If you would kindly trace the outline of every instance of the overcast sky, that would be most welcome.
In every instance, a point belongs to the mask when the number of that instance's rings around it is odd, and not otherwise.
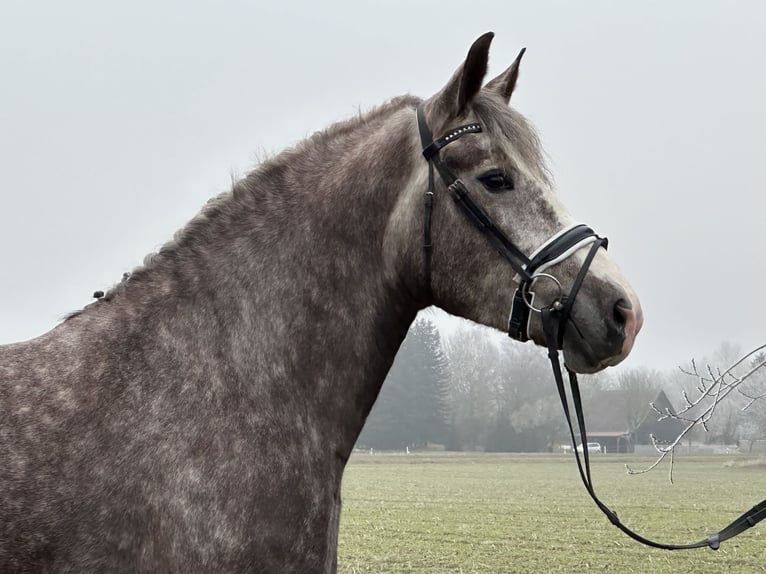
[[[766,161],[766,4],[757,2],[454,2],[217,2],[113,2],[2,0],[0,18],[0,343],[27,339],[49,330],[68,312],[89,303],[93,290],[107,288],[173,235],[212,196],[229,187],[231,175],[249,171],[259,160],[330,124],[405,92],[427,97],[440,88],[463,59],[472,41],[485,31],[495,30],[489,73],[500,73],[524,45],[528,48],[513,103],[536,124],[551,161],[559,192],[574,216],[610,238],[610,251],[626,272],[643,303],[647,320],[628,364],[667,368],[712,351],[725,339],[748,349],[766,340],[764,211],[766,206],[763,166]]]

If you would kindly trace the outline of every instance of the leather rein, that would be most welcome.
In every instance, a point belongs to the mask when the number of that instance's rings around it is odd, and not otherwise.
[[[762,501],[721,530],[696,543],[684,544],[670,544],[655,542],[638,534],[623,524],[615,512],[599,499],[592,484],[588,448],[582,448],[582,459],[577,449],[574,428],[558,351],[563,348],[563,337],[573,303],[599,247],[607,248],[607,239],[599,237],[590,227],[582,224],[573,225],[562,230],[549,239],[529,257],[516,247],[473,198],[462,181],[451,172],[439,159],[439,150],[464,135],[482,132],[482,124],[472,123],[459,126],[435,141],[426,121],[423,102],[417,108],[417,119],[423,154],[429,165],[428,189],[425,195],[424,224],[424,242],[425,276],[429,290],[431,285],[432,213],[435,196],[435,183],[434,170],[438,173],[456,204],[471,223],[481,232],[491,245],[510,265],[518,275],[519,284],[514,294],[509,318],[508,333],[510,337],[522,341],[528,340],[528,329],[531,311],[540,313],[550,361],[560,399],[565,415],[580,476],[586,490],[598,508],[606,515],[610,522],[634,540],[651,547],[669,550],[709,547],[716,551],[722,542],[739,534],[766,518],[766,500]],[[555,277],[544,272],[549,267],[564,260],[589,244],[590,248],[568,294],[564,294],[560,283]],[[568,376],[573,406],[582,445],[587,445],[587,436],[580,392],[576,374],[565,366]],[[559,287],[559,296],[549,305],[538,308],[534,307],[533,284],[541,278],[554,281]]]

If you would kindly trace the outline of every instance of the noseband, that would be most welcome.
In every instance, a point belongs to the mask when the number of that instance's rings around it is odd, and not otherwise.
[[[546,241],[528,257],[511,241],[472,197],[463,183],[439,159],[439,150],[464,135],[482,132],[480,123],[461,125],[435,141],[426,121],[423,102],[417,108],[417,119],[423,155],[429,164],[428,189],[425,195],[424,237],[425,276],[429,290],[431,285],[431,253],[432,249],[431,224],[435,192],[434,169],[438,172],[448,191],[465,216],[485,237],[496,251],[507,261],[517,274],[519,281],[512,300],[508,326],[509,337],[526,342],[529,337],[530,311],[539,312],[556,385],[565,415],[581,479],[588,493],[598,507],[616,527],[635,540],[648,546],[669,550],[708,547],[717,550],[722,542],[739,534],[766,518],[766,500],[753,507],[722,530],[696,543],[682,545],[658,543],[637,534],[622,523],[615,512],[599,499],[595,492],[592,481],[587,447],[582,449],[582,461],[576,446],[575,434],[559,358],[559,349],[563,348],[564,331],[575,299],[598,249],[607,246],[607,239],[599,237],[589,226],[578,224],[564,228]],[[547,269],[563,261],[587,245],[591,246],[567,296],[563,294],[561,283],[552,275],[545,273]],[[566,366],[581,444],[587,445],[587,436],[577,375]],[[559,295],[549,306],[534,307],[534,283],[543,278],[555,282],[559,288]]]

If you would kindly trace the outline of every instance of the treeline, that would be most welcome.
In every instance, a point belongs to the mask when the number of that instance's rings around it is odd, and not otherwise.
[[[439,334],[433,322],[426,318],[419,318],[413,324],[397,355],[374,407],[357,442],[360,446],[382,449],[393,449],[424,446],[430,443],[443,444],[447,435],[450,408],[449,385],[449,363]]]
[[[530,345],[515,344],[498,332],[463,321],[446,337],[439,332],[429,313],[420,315],[409,331],[357,443],[361,448],[392,449],[414,448],[438,444],[449,450],[526,451],[550,450],[563,428],[563,420],[545,355]]]
[[[357,443],[360,448],[399,449],[438,445],[449,450],[470,450],[528,452],[552,451],[558,444],[568,443],[564,417],[545,351],[533,345],[513,342],[500,332],[455,319],[446,333],[440,333],[432,311],[419,314],[402,346]],[[606,392],[611,418],[621,429],[636,430],[651,410],[650,404],[663,389],[678,409],[683,407],[683,394],[693,396],[700,382],[680,369],[663,373],[639,366],[631,369],[619,368],[583,378],[581,382],[587,417],[593,419],[599,412],[588,413],[588,407],[602,410]],[[744,439],[750,443],[766,438],[766,403],[765,399],[754,403],[744,413],[740,402],[722,403],[706,432],[696,432],[689,438],[696,441],[733,444]],[[737,358],[737,349],[724,343],[709,364],[728,365]],[[766,382],[756,377],[748,383],[753,390]],[[691,363],[683,370],[692,371]]]

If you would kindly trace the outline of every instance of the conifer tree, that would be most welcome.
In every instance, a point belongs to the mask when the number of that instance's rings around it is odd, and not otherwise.
[[[447,429],[448,364],[437,328],[428,318],[420,317],[413,324],[399,351],[358,441],[360,446],[384,449],[425,446],[429,442],[442,444],[446,441]]]

